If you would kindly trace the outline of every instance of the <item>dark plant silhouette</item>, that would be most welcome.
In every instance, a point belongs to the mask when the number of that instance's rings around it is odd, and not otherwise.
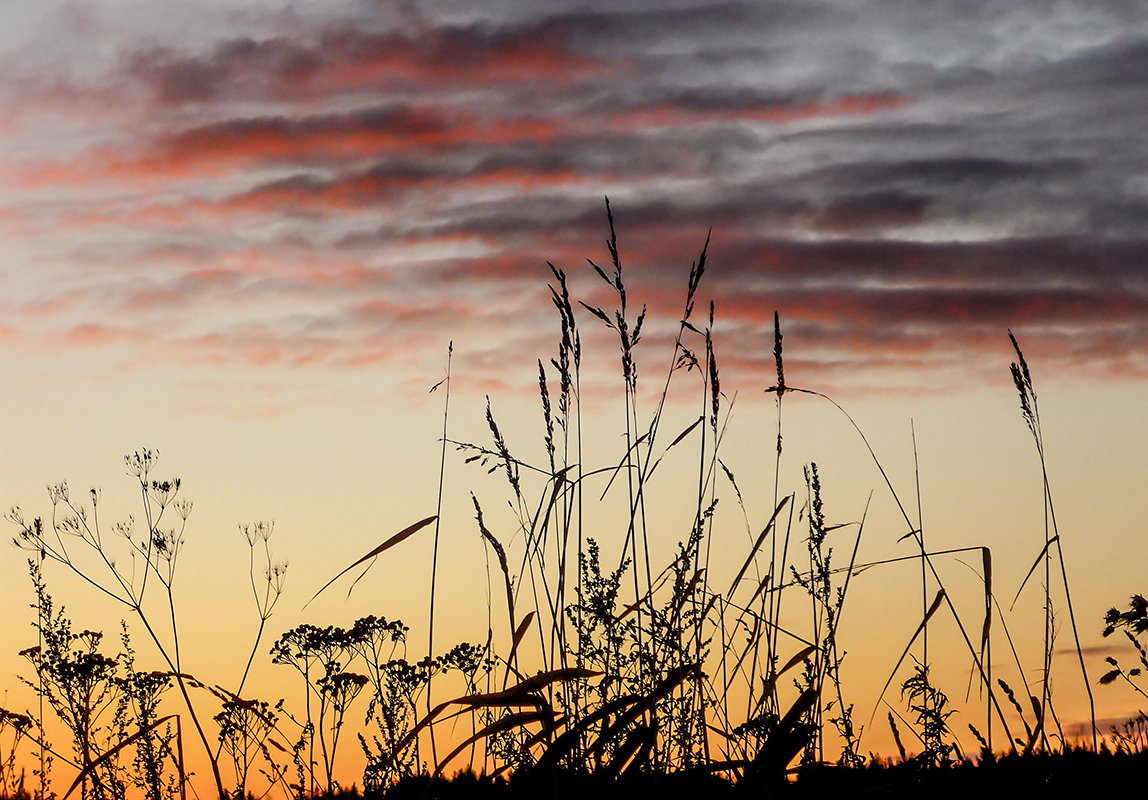
[[[1017,339],[1010,330],[1009,338],[1017,357],[1010,367],[1014,384],[1018,392],[1022,416],[1033,438],[1039,461],[1042,478],[1044,510],[1044,544],[1037,561],[1017,591],[1018,597],[1037,566],[1043,563],[1045,624],[1042,693],[1036,727],[1041,744],[1047,749],[1047,719],[1054,716],[1049,675],[1052,663],[1055,628],[1055,622],[1052,595],[1052,556],[1055,549],[1071,629],[1084,687],[1088,698],[1093,749],[1097,747],[1095,704],[1085,664],[1076,622],[1067,572],[1050,484],[1038,401],[1030,370]]]
[[[148,800],[172,800],[183,797],[184,778],[176,732],[170,721],[161,728],[160,702],[173,685],[173,679],[170,673],[159,671],[136,671],[135,654],[127,630],[123,625],[119,660],[122,676],[119,681],[120,694],[116,714],[116,741],[123,742],[131,739],[134,743],[134,754],[131,784]]]
[[[141,491],[143,522],[100,526],[97,491],[77,504],[64,483],[50,489],[53,515],[28,522],[15,510],[19,544],[132,610],[167,669],[140,672],[126,632],[120,657],[104,656],[97,631],[75,632],[47,596],[36,570],[41,646],[24,651],[37,672],[31,685],[68,725],[85,800],[120,800],[130,789],[152,800],[172,800],[185,789],[179,720],[160,708],[176,692],[208,756],[219,797],[233,800],[281,790],[301,800],[349,791],[341,766],[347,735],[356,738],[365,761],[362,786],[369,792],[395,791],[461,766],[539,789],[563,779],[616,782],[705,774],[765,792],[781,791],[794,772],[805,779],[832,765],[856,774],[889,765],[861,749],[865,730],[848,689],[845,628],[850,586],[864,573],[908,561],[921,572],[922,616],[881,691],[900,685],[902,709],[888,714],[902,768],[922,774],[958,770],[965,759],[950,724],[956,712],[930,673],[930,627],[953,624],[983,700],[983,713],[962,705],[985,763],[995,760],[994,726],[1021,757],[1069,750],[1056,711],[1049,673],[1053,642],[1053,558],[1059,562],[1066,609],[1076,631],[1045,464],[1044,442],[1029,369],[1015,340],[1014,378],[1044,472],[1045,544],[1030,576],[1043,565],[1045,630],[1040,687],[1030,687],[992,587],[992,555],[987,546],[927,549],[919,493],[915,523],[868,438],[844,408],[826,394],[798,385],[800,374],[786,369],[780,313],[774,313],[771,367],[778,425],[768,430],[773,492],[741,486],[724,443],[736,397],[720,368],[714,331],[719,310],[700,296],[710,240],[690,267],[664,379],[651,390],[641,356],[648,324],[621,256],[613,212],[607,203],[607,261],[590,263],[600,294],[576,300],[565,271],[551,264],[550,296],[560,325],[555,353],[536,362],[540,416],[534,445],[520,441],[524,426],[505,427],[487,397],[483,443],[449,440],[452,343],[446,370],[437,510],[363,554],[311,597],[362,566],[352,588],[397,545],[422,531],[433,532],[426,655],[407,661],[408,630],[402,622],[371,615],[346,628],[303,624],[284,632],[270,649],[273,663],[292,667],[301,677],[301,702],[269,703],[243,695],[281,592],[287,566],[271,557],[269,522],[241,526],[259,628],[234,692],[184,673],[173,588],[191,505],[179,498],[180,481],[154,479],[155,452],[140,450],[125,460]],[[912,552],[858,564],[869,501],[851,523],[830,522],[824,499],[833,487],[815,461],[805,467],[804,492],[782,492],[783,408],[812,399],[848,420],[908,529],[900,538]],[[462,643],[435,655],[446,445],[494,478],[472,492],[477,534],[487,558],[487,628],[483,645]],[[591,453],[582,401],[581,316],[607,329],[616,366],[619,452]],[[973,554],[984,594],[980,636],[971,635],[937,567]],[[1106,635],[1120,629],[1140,654],[1140,666],[1125,670],[1113,656],[1102,684],[1122,680],[1140,693],[1148,602],[1137,596],[1127,612],[1109,611]],[[42,750],[49,748],[32,716],[0,716],[0,733],[14,733],[10,754],[35,731]],[[992,641],[1003,633],[1012,652],[1020,697],[994,669]],[[1143,729],[1135,719],[1112,738],[1122,753],[1140,749]],[[649,503],[673,463],[671,500],[653,516]],[[19,791],[9,757],[0,788]],[[498,503],[479,501],[493,480]]]
[[[152,476],[159,453],[145,448],[124,457],[127,472],[136,480],[140,492],[144,531],[137,531],[133,517],[114,524],[109,533],[99,519],[100,492],[94,488],[87,493],[88,504],[74,500],[66,482],[48,487],[53,512],[47,523],[39,516],[26,523],[20,508],[14,508],[7,516],[19,529],[15,544],[45,560],[56,563],[93,588],[131,610],[152,641],[176,683],[194,727],[208,757],[219,798],[228,797],[219,770],[218,761],[189,690],[194,686],[183,669],[173,587],[184,542],[184,531],[193,506],[179,496],[181,480],[158,480]],[[164,603],[164,612],[155,613],[145,601],[149,596],[148,587],[159,584]],[[123,552],[117,553],[113,543],[121,539]],[[160,635],[165,622],[171,638]]]
[[[1148,669],[1148,653],[1143,639],[1148,638],[1148,602],[1143,595],[1135,595],[1130,599],[1128,609],[1122,612],[1115,608],[1110,609],[1105,616],[1105,625],[1103,636],[1108,637],[1118,630],[1123,634],[1137,655],[1139,666],[1124,670],[1114,656],[1110,656],[1105,659],[1113,669],[1100,678],[1100,684],[1108,684],[1118,678],[1122,679],[1143,697],[1148,698],[1148,695],[1135,679],[1140,679]]]
[[[114,733],[114,724],[111,719],[120,694],[116,660],[98,651],[104,634],[89,630],[75,632],[63,609],[55,607],[40,578],[37,568],[32,565],[32,578],[37,596],[37,626],[42,644],[23,650],[20,654],[31,664],[36,680],[26,679],[27,685],[46,701],[71,735],[74,763],[87,770],[99,757]],[[123,775],[115,762],[90,770],[81,787],[83,800],[109,800],[123,798],[125,791]]]
[[[948,697],[930,681],[927,665],[917,662],[911,675],[901,685],[901,696],[909,703],[909,709],[920,732],[923,749],[916,757],[916,762],[924,766],[938,766],[947,764],[960,753],[952,737],[948,721],[954,712],[949,706]]]
[[[31,716],[0,708],[0,796],[12,798],[26,795],[23,772],[17,772],[17,759],[22,744],[35,729],[35,721]]]

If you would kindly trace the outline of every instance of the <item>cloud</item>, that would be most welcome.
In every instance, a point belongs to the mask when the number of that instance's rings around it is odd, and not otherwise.
[[[64,339],[67,346],[89,347],[102,346],[119,343],[131,338],[133,332],[125,329],[96,323],[83,323],[73,327],[66,332]]]
[[[1134,652],[1131,646],[1126,644],[1109,644],[1084,647],[1079,650],[1083,655],[1101,657],[1124,655],[1128,655]],[[1077,657],[1077,649],[1065,647],[1056,649],[1055,656],[1066,656]]]
[[[48,164],[27,172],[23,181],[29,185],[90,183],[94,175],[110,180],[152,183],[184,178],[217,178],[233,172],[285,165],[336,165],[380,156],[469,143],[497,144],[552,137],[555,129],[553,122],[526,118],[483,121],[466,112],[395,104],[336,114],[245,117],[184,128],[161,134],[134,152],[103,148],[90,152],[83,161],[66,164]]]
[[[187,55],[168,49],[150,49],[134,54],[128,66],[132,77],[149,88],[160,103],[173,106],[237,99],[303,100],[335,93],[356,93],[402,89],[424,90],[428,85],[479,86],[549,81],[565,84],[585,77],[609,74],[609,66],[574,49],[561,25],[551,23],[519,26],[476,23],[468,26],[428,25],[413,31],[376,31],[348,25],[323,27],[298,39],[238,37],[222,40],[206,55]]]
[[[473,345],[479,380],[495,382],[508,359],[533,360],[551,325],[545,261],[567,268],[576,294],[598,304],[611,299],[583,261],[606,259],[603,195],[611,195],[632,301],[650,305],[650,347],[671,342],[691,261],[712,234],[703,302],[714,300],[725,368],[754,381],[769,375],[772,311],[781,311],[795,369],[862,382],[864,373],[910,375],[940,390],[970,374],[955,365],[1000,360],[1003,334],[1011,326],[1041,363],[1115,379],[1142,377],[1148,369],[1148,195],[1139,174],[1148,116],[1139,89],[1148,23],[1117,2],[1043,13],[1033,4],[974,3],[977,15],[944,6],[910,17],[886,0],[854,7],[812,2],[653,5],[649,3],[486,3],[455,13],[365,5],[301,14],[262,8],[207,18],[186,34],[156,18],[117,28],[112,59],[77,40],[73,62],[52,70],[29,58],[0,82],[0,104],[22,111],[0,130],[11,181],[0,192],[0,217],[13,259],[26,268],[5,287],[5,308],[19,331],[68,347],[135,349],[138,364],[162,357],[259,365],[320,364],[347,369],[388,360],[416,366],[452,335]],[[401,352],[387,342],[400,333],[408,344]]]

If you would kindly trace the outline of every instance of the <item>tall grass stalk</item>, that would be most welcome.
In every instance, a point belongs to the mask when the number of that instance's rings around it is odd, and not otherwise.
[[[1044,716],[1046,708],[1051,704],[1049,681],[1052,653],[1051,547],[1055,544],[1077,658],[1089,705],[1091,737],[1093,750],[1097,750],[1099,745],[1095,711],[1095,701],[1088,676],[1076,621],[1051,490],[1047,466],[1037,398],[1028,364],[1016,339],[1010,330],[1009,338],[1018,359],[1009,366],[1019,396],[1022,414],[1033,438],[1040,464],[1044,510],[1045,542],[1042,552],[1045,576],[1045,649],[1040,724],[1042,741],[1048,747],[1044,731]],[[1023,581],[1017,596],[1024,587]]]
[[[444,385],[444,407],[434,529],[429,597],[428,624],[428,644],[427,659],[434,659],[434,649],[435,607],[438,555],[441,523],[441,512],[444,487],[446,455],[448,439],[448,430],[453,344],[453,339],[448,345],[446,373],[442,381],[429,391],[434,392],[440,385]],[[426,708],[428,715],[432,709],[433,677],[428,681],[426,692]],[[433,758],[437,761],[437,748],[433,721],[428,730]]]

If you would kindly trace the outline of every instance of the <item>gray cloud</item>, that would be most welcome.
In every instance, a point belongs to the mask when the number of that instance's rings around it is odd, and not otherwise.
[[[672,321],[687,266],[712,228],[711,267],[705,285],[748,367],[768,369],[768,353],[758,353],[776,307],[822,359],[837,336],[855,364],[947,369],[954,347],[982,355],[1013,325],[1059,364],[1097,363],[1111,376],[1139,375],[1148,357],[1147,242],[1148,3],[1122,0],[1044,5],[986,0],[941,4],[909,13],[892,0],[693,3],[607,2],[362,4],[290,14],[254,1],[204,19],[189,36],[149,15],[124,23],[115,40],[116,58],[87,74],[76,63],[96,56],[81,42],[59,69],[29,60],[0,93],[75,123],[56,163],[33,140],[35,114],[1,137],[26,153],[0,207],[15,253],[63,278],[34,290],[15,283],[5,303],[34,329],[73,330],[114,309],[124,330],[145,329],[160,308],[173,313],[169,340],[193,341],[216,358],[239,346],[245,330],[283,356],[295,336],[309,360],[361,360],[383,330],[458,327],[493,353],[492,304],[519,309],[518,337],[544,322],[546,259],[570,267],[604,255],[603,194],[611,195],[634,290]],[[67,233],[51,248],[36,230]],[[108,25],[98,13],[75,30]],[[24,48],[35,35],[31,24],[20,27]],[[101,125],[100,104],[116,108]]]

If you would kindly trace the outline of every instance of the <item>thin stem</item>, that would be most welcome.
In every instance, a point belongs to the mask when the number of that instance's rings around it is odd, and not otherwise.
[[[453,340],[448,345],[448,356],[445,381],[445,393],[443,423],[436,505],[436,511],[432,555],[428,632],[428,662],[434,658],[434,632],[437,564],[441,519],[441,513],[444,482],[449,413],[451,370],[453,351]],[[433,760],[437,764],[437,749],[433,718],[428,728]],[[432,691],[433,669],[428,676],[426,702],[428,717],[432,710]]]

